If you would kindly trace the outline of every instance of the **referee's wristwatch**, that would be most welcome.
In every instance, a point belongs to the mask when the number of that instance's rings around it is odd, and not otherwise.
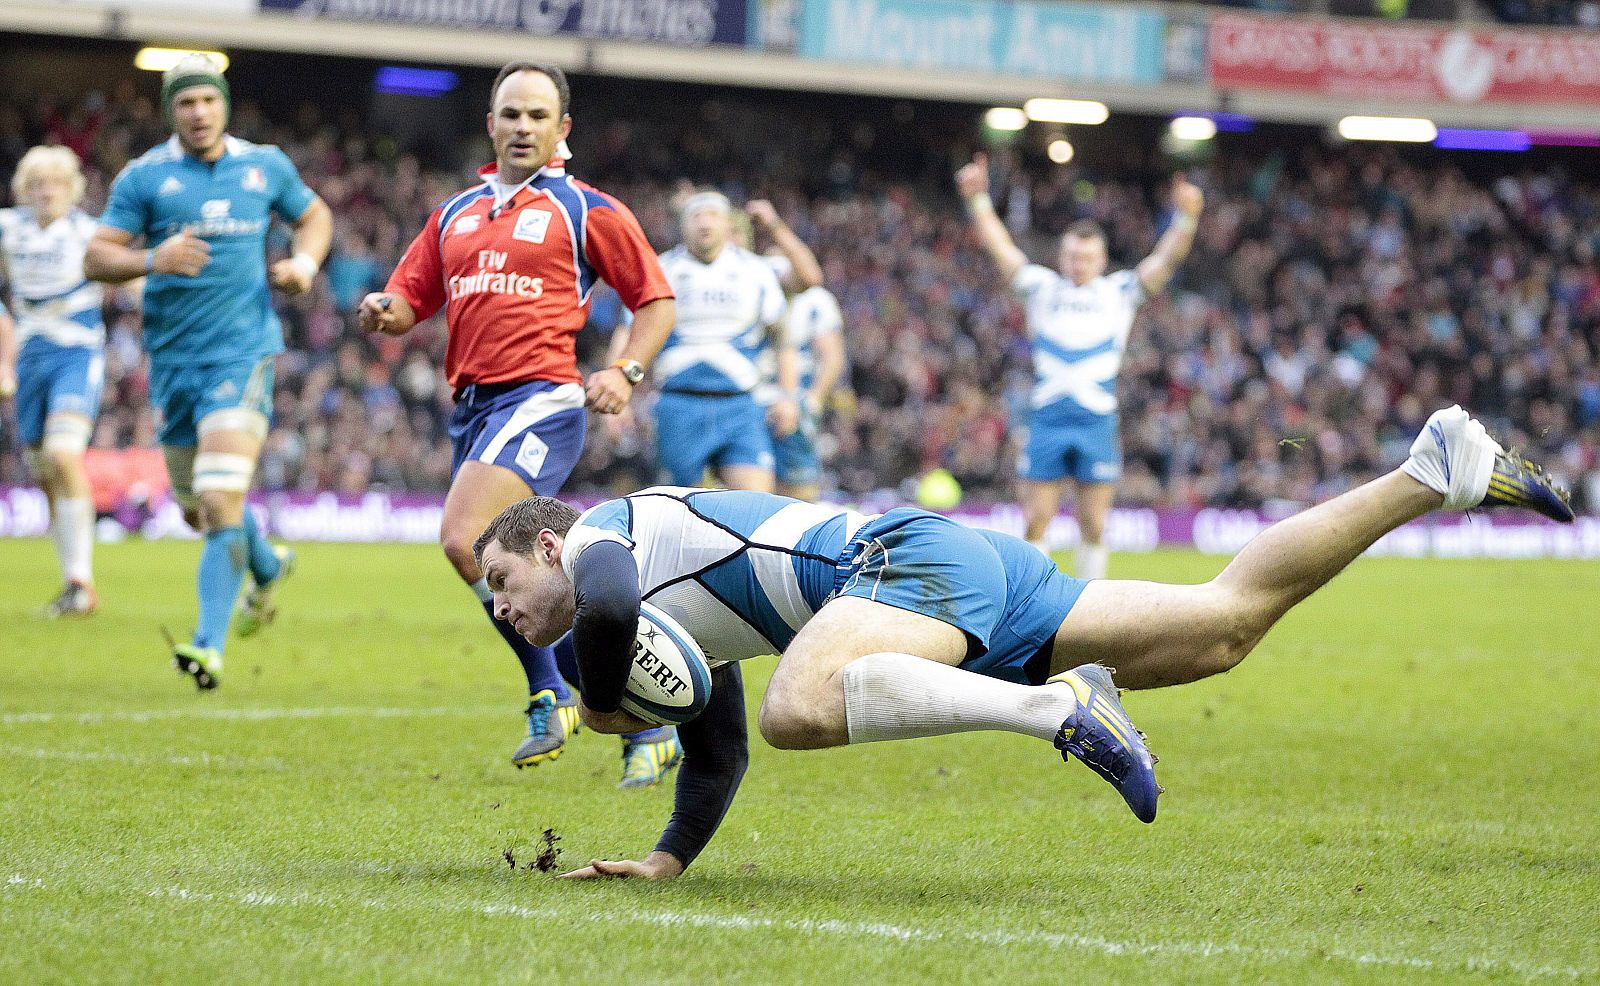
[[[644,379],[646,372],[644,365],[638,361],[626,358],[617,360],[610,364],[610,368],[618,369],[630,384],[636,386]]]

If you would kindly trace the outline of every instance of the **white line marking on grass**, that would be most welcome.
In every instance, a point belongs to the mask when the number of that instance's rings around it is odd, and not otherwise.
[[[1316,961],[1419,970],[1516,975],[1527,978],[1585,980],[1600,974],[1597,969],[1529,964],[1521,961],[1472,956],[1449,960],[1322,949],[1299,951],[1229,943],[1172,941],[1124,942],[1100,937],[1032,931],[1006,932],[944,931],[880,923],[750,917],[669,911],[592,911],[534,908],[501,903],[401,904],[375,899],[327,899],[304,895],[284,896],[254,891],[221,895],[172,885],[144,891],[143,896],[244,906],[336,910],[353,906],[385,913],[423,909],[492,917],[614,925],[620,922],[667,928],[686,927],[733,931],[777,931],[829,937],[894,940],[905,943],[932,942],[966,943],[1001,947],[1017,945],[1095,952],[1110,956],[1149,957],[1177,956],[1207,958],[1226,957],[1258,961]],[[0,889],[44,889],[44,881],[14,873]]]
[[[266,708],[210,709],[199,708],[81,712],[21,712],[0,714],[0,725],[63,722],[90,724],[105,722],[122,722],[141,723],[169,719],[206,719],[248,721],[260,721],[282,719],[339,718],[394,718],[504,715],[507,709],[502,706],[467,707],[388,708],[378,707]]]
[[[277,758],[246,758],[212,754],[203,751],[197,754],[164,756],[129,754],[113,751],[57,750],[0,745],[0,756],[96,763],[110,762],[137,765],[208,766],[230,768],[252,768],[282,771],[288,769],[287,761]]]

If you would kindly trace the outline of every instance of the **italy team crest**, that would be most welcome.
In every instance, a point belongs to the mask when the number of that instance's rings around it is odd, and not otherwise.
[[[245,170],[241,183],[243,188],[248,191],[265,191],[267,182],[263,172],[259,167],[251,166]]]

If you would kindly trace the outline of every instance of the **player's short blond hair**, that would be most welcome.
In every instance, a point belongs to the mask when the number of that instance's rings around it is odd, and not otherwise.
[[[85,191],[85,181],[78,158],[72,150],[63,146],[35,146],[27,151],[19,161],[12,179],[12,189],[14,200],[21,205],[33,205],[29,187],[36,177],[48,174],[58,174],[67,176],[70,186],[71,203],[75,205],[82,199]]]

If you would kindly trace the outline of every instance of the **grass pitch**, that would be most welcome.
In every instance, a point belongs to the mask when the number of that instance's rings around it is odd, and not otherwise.
[[[617,741],[583,733],[558,763],[518,773],[507,760],[521,733],[521,674],[434,547],[305,545],[277,625],[230,650],[222,690],[203,695],[169,669],[157,626],[188,632],[197,544],[129,542],[97,550],[103,611],[89,621],[47,623],[33,615],[53,591],[54,561],[46,541],[0,542],[0,982],[764,983],[777,982],[1559,982],[1600,978],[1600,719],[1600,569],[1588,563],[1365,560],[1286,620],[1238,671],[1194,686],[1130,696],[1129,709],[1163,757],[1161,817],[1153,827],[1137,824],[1108,785],[1033,739],[990,733],[804,754],[771,750],[754,738],[750,774],[718,838],[685,877],[670,883],[561,883],[530,867],[549,828],[560,836],[558,869],[648,851],[670,811],[671,788],[619,793]],[[1223,560],[1165,553],[1113,559],[1114,575],[1199,581]],[[747,665],[752,714],[772,663]]]

